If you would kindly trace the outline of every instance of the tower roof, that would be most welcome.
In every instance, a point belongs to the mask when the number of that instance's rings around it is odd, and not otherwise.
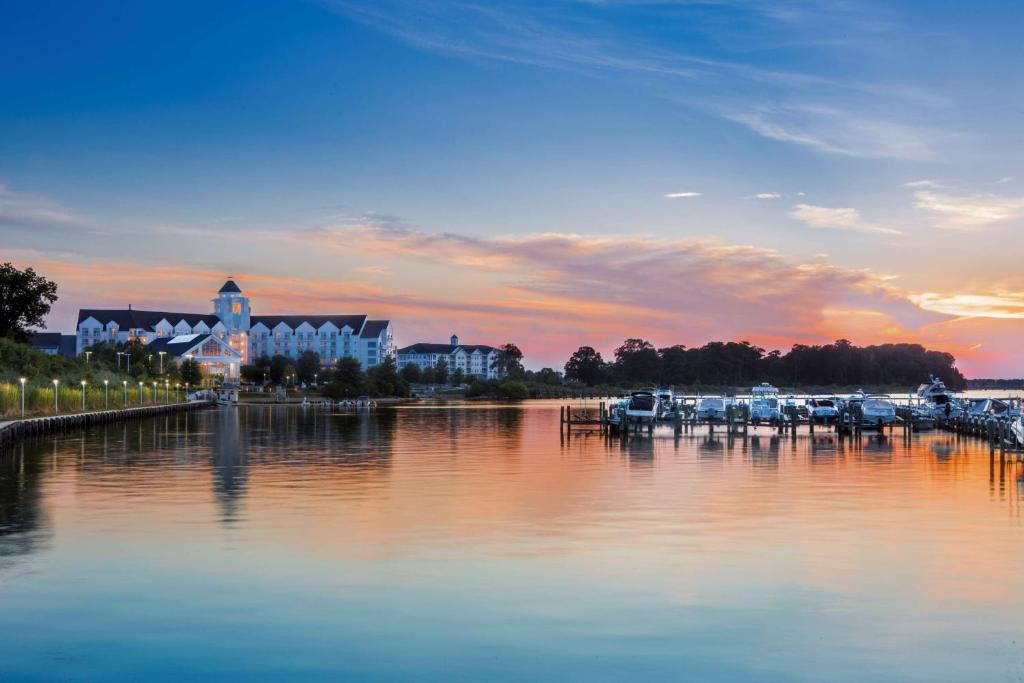
[[[228,279],[220,289],[218,293],[241,293],[241,290],[238,286],[233,279]]]

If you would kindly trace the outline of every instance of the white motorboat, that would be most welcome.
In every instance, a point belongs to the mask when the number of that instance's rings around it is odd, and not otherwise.
[[[1020,416],[1013,420],[1010,426],[1011,433],[1015,441],[1015,445],[1020,446],[1024,445],[1024,416]]]
[[[947,388],[943,381],[931,375],[928,382],[921,384],[918,388],[916,394],[918,398],[922,400],[922,404],[931,414],[935,419],[957,417],[963,414],[963,405],[953,392]]]
[[[626,403],[625,414],[627,419],[631,422],[639,422],[646,423],[655,421],[658,416],[658,401],[656,396],[650,391],[639,391],[632,392]]]
[[[808,414],[809,418],[818,424],[835,423],[839,416],[838,403],[837,399],[829,397],[813,397],[807,400]]]
[[[765,422],[774,423],[781,419],[782,414],[780,408],[778,389],[768,383],[761,383],[760,385],[751,389],[750,410],[750,420],[756,422]]]
[[[877,394],[866,396],[861,404],[862,422],[865,426],[885,426],[901,421],[897,415],[895,406],[887,395]]]
[[[713,396],[702,397],[698,405],[696,413],[697,419],[712,422],[723,422],[726,418],[726,407],[732,404],[732,399]]]
[[[656,393],[659,409],[659,414],[663,416],[674,413],[676,410],[676,405],[674,395],[671,388],[662,387],[658,389]]]

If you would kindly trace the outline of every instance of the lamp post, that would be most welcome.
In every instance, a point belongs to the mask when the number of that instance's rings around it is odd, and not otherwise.
[[[25,404],[26,382],[26,378],[20,378],[21,392],[21,415],[23,419],[25,416]]]
[[[86,408],[86,387],[87,383],[85,380],[81,380],[81,404],[82,412],[85,412]]]
[[[169,381],[167,380],[166,379],[164,383],[165,387],[165,397],[164,402],[167,403],[169,402]]]
[[[180,400],[180,390],[179,392],[180,384],[178,383],[175,384],[176,394],[176,403],[181,401]]]
[[[160,364],[160,374],[163,375],[163,358],[166,352],[165,351],[162,351],[158,352]]]
[[[118,370],[120,371],[121,365],[121,356],[124,354],[121,352],[116,352],[118,366]]]
[[[104,394],[105,398],[104,403],[104,409],[107,410],[109,409],[109,380],[104,380]]]
[[[124,408],[127,408],[128,393],[127,390],[127,382],[128,381],[124,380],[122,381],[123,387],[123,391],[124,393],[123,398],[124,404]]]
[[[143,382],[138,382],[139,391],[138,389],[139,399],[138,403],[141,408],[143,401]]]
[[[317,384],[318,373],[314,373],[314,387],[316,387],[318,383]]]
[[[84,354],[86,356],[86,360],[88,364],[90,360],[90,357],[93,352],[89,351],[85,351]]]
[[[59,414],[58,392],[59,386],[59,379],[53,379],[54,390],[54,394],[55,414]]]
[[[151,403],[155,405],[157,398],[157,382],[153,380],[152,384],[152,388]]]

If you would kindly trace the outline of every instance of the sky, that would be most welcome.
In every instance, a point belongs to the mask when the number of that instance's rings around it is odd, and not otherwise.
[[[230,274],[251,298],[255,313],[363,313],[392,320],[397,344],[446,340],[453,332],[469,343],[518,343],[529,367],[560,366],[578,345],[592,345],[607,356],[626,337],[644,337],[658,346],[744,339],[770,349],[846,338],[858,344],[908,341],[953,353],[967,377],[1024,377],[1024,357],[1017,342],[1024,327],[1024,126],[1023,5],[1016,3],[702,0],[348,1],[14,3],[0,2],[0,258],[57,280],[60,294],[47,329],[73,332],[78,307],[127,307],[208,312],[212,296]]]

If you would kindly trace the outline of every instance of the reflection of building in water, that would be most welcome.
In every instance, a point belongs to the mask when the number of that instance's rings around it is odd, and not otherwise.
[[[43,456],[48,447],[46,441],[39,439],[24,442],[8,450],[0,451],[0,568],[6,564],[8,558],[33,553],[37,548],[41,539],[48,539],[50,535],[49,529],[45,527],[41,507],[41,480],[44,474]]]
[[[229,523],[238,520],[242,499],[245,493],[248,479],[248,438],[243,436],[239,420],[239,409],[219,409],[211,414],[216,423],[212,449],[212,473],[214,490],[220,507],[222,521]]]

